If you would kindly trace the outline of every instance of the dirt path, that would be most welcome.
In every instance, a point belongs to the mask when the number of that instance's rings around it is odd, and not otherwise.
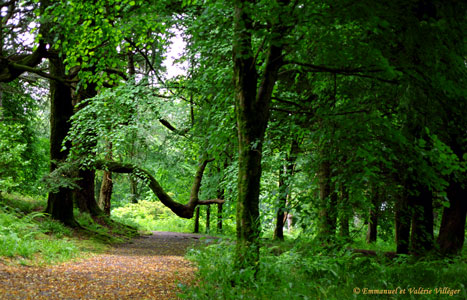
[[[86,260],[41,268],[37,267],[15,267],[0,265],[0,299],[122,299],[175,299],[178,291],[177,283],[186,283],[193,279],[194,268],[188,261],[183,258],[187,248],[199,241],[201,235],[167,232],[156,232],[148,237],[137,238],[132,243],[118,246],[107,253],[98,255]]]

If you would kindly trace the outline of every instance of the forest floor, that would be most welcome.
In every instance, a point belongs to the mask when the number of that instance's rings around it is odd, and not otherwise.
[[[179,289],[178,285],[190,283],[194,280],[195,267],[183,257],[189,247],[199,243],[203,235],[167,232],[155,232],[149,236],[138,237],[129,243],[115,246],[105,253],[97,254],[89,258],[53,266],[38,267],[18,266],[11,266],[0,263],[0,299],[162,299],[176,299]]]

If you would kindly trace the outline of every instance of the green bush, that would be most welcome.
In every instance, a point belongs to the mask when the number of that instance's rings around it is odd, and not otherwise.
[[[135,226],[145,231],[164,231],[187,232],[191,231],[193,228],[193,221],[191,220],[183,219],[177,216],[168,208],[158,201],[141,200],[137,203],[129,203],[124,206],[113,209],[111,213],[113,219],[117,221],[131,226]]]

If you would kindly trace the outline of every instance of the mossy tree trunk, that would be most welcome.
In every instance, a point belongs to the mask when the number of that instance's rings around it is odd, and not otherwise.
[[[87,212],[93,216],[97,216],[102,214],[103,212],[100,208],[96,200],[95,193],[95,170],[88,168],[83,169],[79,168],[77,176],[79,179],[77,182],[79,188],[75,189],[73,194],[74,200],[78,207],[81,212]],[[96,84],[88,84],[87,88],[81,90],[76,96],[73,102],[75,106],[81,102],[85,100],[93,97],[97,95]],[[87,149],[91,149],[95,147],[95,142],[88,142],[91,144],[75,145],[76,146]],[[91,132],[86,134],[95,134]],[[93,155],[91,152],[89,155]]]
[[[106,215],[110,216],[111,203],[111,199],[113,190],[112,172],[104,169],[103,174],[102,182],[101,184],[99,194],[99,206]],[[110,160],[113,158],[112,151],[112,143],[109,141],[107,145],[108,151],[106,155],[106,159]]]
[[[279,19],[275,20],[276,24],[273,24],[271,38],[260,83],[252,44],[253,21],[250,15],[254,8],[254,3],[250,1],[235,0],[234,7],[233,62],[235,96],[239,149],[238,197],[237,204],[237,231],[236,266],[240,269],[248,267],[257,268],[257,263],[259,259],[259,247],[258,242],[260,231],[259,208],[259,197],[261,172],[262,146],[269,115],[269,109],[272,92],[277,78],[277,74],[282,62],[281,33]]]
[[[50,80],[50,155],[51,163],[50,168],[52,172],[60,162],[64,162],[68,155],[69,150],[62,150],[62,144],[70,128],[70,119],[73,113],[72,94],[70,86],[54,80]],[[72,190],[68,188],[59,188],[58,192],[53,192],[49,193],[46,211],[53,218],[71,226],[77,225],[73,215],[73,203]],[[65,69],[62,58],[49,58],[49,64],[50,74],[61,78],[65,78]],[[67,144],[67,149],[71,146]]]

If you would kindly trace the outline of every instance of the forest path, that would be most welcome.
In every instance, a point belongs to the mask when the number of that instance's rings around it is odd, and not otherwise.
[[[187,283],[194,279],[195,268],[183,257],[188,247],[200,241],[201,235],[169,232],[155,232],[151,235],[134,239],[131,243],[115,246],[110,251],[80,261],[64,263],[59,265],[42,267],[13,267],[0,264],[0,299],[123,299],[176,299],[178,290],[177,283]]]

